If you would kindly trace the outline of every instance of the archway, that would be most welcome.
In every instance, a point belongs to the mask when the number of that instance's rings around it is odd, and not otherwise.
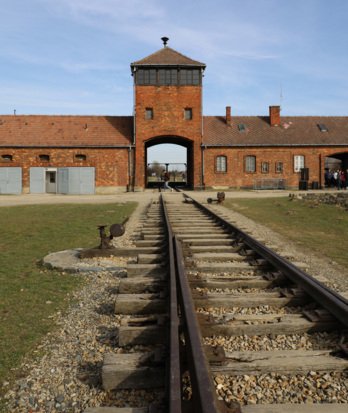
[[[325,157],[325,169],[336,169],[340,168],[344,169],[348,169],[348,152],[342,152],[340,153],[335,153]]]
[[[163,175],[164,171],[168,172],[170,177],[170,185],[176,187],[192,187],[193,171],[193,142],[187,139],[179,137],[168,136],[166,137],[157,137],[150,140],[145,143],[145,159],[146,181],[145,185],[147,188],[152,187],[160,187],[163,183]]]
[[[325,177],[325,187],[331,187],[335,186],[334,182],[333,175],[335,171],[344,170],[342,171],[348,172],[348,152],[342,152],[340,153],[335,153],[325,157],[324,163]]]

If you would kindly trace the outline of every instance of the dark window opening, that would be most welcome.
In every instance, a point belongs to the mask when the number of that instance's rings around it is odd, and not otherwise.
[[[1,156],[2,161],[7,162],[11,162],[13,160],[13,156],[9,154],[5,154]]]
[[[40,154],[39,156],[39,160],[43,162],[48,162],[50,160],[50,156],[46,154]]]
[[[137,85],[180,85],[201,85],[201,71],[198,69],[187,69],[169,68],[151,69],[147,68],[145,69],[138,69],[135,73],[135,81]]]
[[[245,124],[238,124],[238,130],[241,132],[245,132],[246,131],[246,127]]]
[[[325,124],[318,124],[318,126],[321,132],[328,132],[328,129]]]
[[[75,156],[75,160],[80,161],[86,161],[87,157],[85,154],[76,154]]]

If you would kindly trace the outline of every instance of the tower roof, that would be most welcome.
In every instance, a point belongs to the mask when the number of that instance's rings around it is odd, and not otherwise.
[[[192,66],[204,68],[207,66],[205,64],[187,57],[184,55],[169,47],[165,46],[163,48],[152,54],[140,60],[131,63],[131,67],[144,66]]]

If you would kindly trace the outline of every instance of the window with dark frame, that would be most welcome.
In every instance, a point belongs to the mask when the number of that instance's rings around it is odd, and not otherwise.
[[[192,120],[192,116],[193,116],[192,112],[192,108],[185,108],[184,111],[184,119],[187,120]]]
[[[152,120],[154,116],[153,112],[153,108],[146,108],[145,111],[145,119],[148,120]]]
[[[263,174],[269,173],[269,162],[262,162],[261,165],[261,173],[265,173]]]
[[[216,157],[216,164],[215,168],[216,172],[222,173],[226,173],[227,171],[227,157],[223,155],[221,155]]]
[[[9,154],[5,154],[1,155],[1,157],[2,161],[7,162],[11,162],[13,160],[13,156]]]
[[[85,161],[87,160],[87,156],[84,154],[76,154],[75,156],[75,160],[80,161]]]
[[[47,154],[40,154],[39,156],[39,160],[43,162],[48,162],[50,160],[50,156]]]
[[[283,162],[276,162],[275,167],[275,172],[278,173],[283,173]]]
[[[145,68],[139,68],[135,73],[135,81],[137,85],[197,85],[197,86],[201,84],[201,73],[200,69],[188,69],[184,68],[180,69],[166,68],[155,69]]]
[[[246,156],[245,159],[245,172],[252,173],[256,172],[256,156]]]

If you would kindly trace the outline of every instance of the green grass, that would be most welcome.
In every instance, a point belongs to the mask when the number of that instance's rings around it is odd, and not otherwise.
[[[348,211],[332,205],[323,205],[315,206],[311,203],[295,199],[291,201],[287,198],[240,199],[226,200],[224,204],[227,207],[237,211],[259,223],[263,224],[297,243],[304,251],[326,257],[342,265],[347,265],[348,261]]]
[[[78,276],[45,269],[39,265],[40,260],[48,253],[78,247],[86,248],[99,245],[100,238],[98,234],[97,225],[119,223],[132,213],[137,203],[119,204],[79,204],[20,206],[0,208],[0,223],[1,229],[0,250],[0,383],[14,378],[13,368],[18,367],[24,355],[28,354],[38,343],[43,336],[54,327],[49,317],[58,310],[64,311],[69,303],[69,292],[81,286],[82,278]]]

